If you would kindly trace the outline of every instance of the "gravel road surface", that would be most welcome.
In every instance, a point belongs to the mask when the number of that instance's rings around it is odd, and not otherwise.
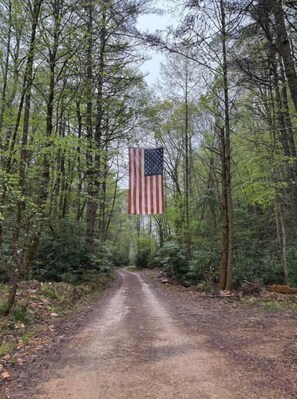
[[[294,398],[294,387],[289,378],[281,380],[279,388],[274,379],[278,377],[277,370],[265,371],[265,363],[259,368],[256,361],[252,366],[244,356],[244,348],[236,350],[242,354],[236,358],[232,352],[232,338],[235,348],[239,341],[232,337],[232,326],[236,319],[236,308],[234,319],[230,319],[230,334],[228,348],[220,333],[225,330],[224,337],[228,336],[228,312],[234,311],[229,306],[219,305],[213,314],[210,303],[200,305],[194,303],[186,292],[181,293],[166,291],[164,285],[155,286],[143,273],[121,270],[114,285],[105,292],[98,302],[96,308],[86,322],[63,346],[60,353],[49,360],[51,365],[42,373],[36,386],[28,388],[20,393],[22,399],[65,399],[69,398],[86,399],[237,399],[271,399]],[[260,319],[249,312],[249,320]],[[237,317],[243,316],[238,312]],[[274,353],[272,347],[269,352]],[[265,335],[262,327],[261,333]]]

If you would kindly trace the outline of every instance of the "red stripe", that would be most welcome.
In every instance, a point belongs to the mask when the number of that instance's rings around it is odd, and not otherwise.
[[[137,173],[136,156],[136,151],[137,150],[133,149],[133,171],[134,175],[133,188],[133,213],[135,214],[137,210],[136,207],[137,201],[136,203],[137,195]]]
[[[128,204],[128,214],[159,214],[164,212],[165,208],[163,177],[163,175],[144,176],[144,149],[136,148],[129,148],[129,181]]]
[[[143,212],[142,206],[143,208],[142,199],[143,195],[142,188],[142,182],[144,177],[143,164],[143,151],[141,150],[139,150],[139,158],[138,162],[139,168],[139,213],[142,214]]]
[[[139,171],[139,161],[138,159],[139,155],[139,151],[136,149],[134,149],[134,153],[135,157],[134,161],[135,169],[135,200],[134,198],[135,204],[135,211],[134,213],[138,214],[139,210]]]
[[[164,184],[164,178],[165,177],[161,176],[161,182],[162,182],[161,186],[162,194],[161,192],[162,196],[162,206],[161,213],[164,213],[165,209],[165,199]]]
[[[145,199],[144,214],[148,214],[148,176],[145,176],[144,179],[145,185],[145,189],[144,196],[145,194]]]
[[[132,184],[131,180],[132,180],[131,174],[132,170],[131,153],[131,148],[129,148],[129,181],[128,198],[128,214],[131,214],[131,204],[132,200],[131,196],[132,192]]]

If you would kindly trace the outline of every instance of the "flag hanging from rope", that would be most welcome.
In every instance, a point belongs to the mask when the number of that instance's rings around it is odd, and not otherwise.
[[[153,148],[149,149],[139,148],[129,148],[129,183],[128,206],[128,214],[138,214],[142,215],[149,214],[159,214],[164,213],[165,209],[163,176],[163,148]]]

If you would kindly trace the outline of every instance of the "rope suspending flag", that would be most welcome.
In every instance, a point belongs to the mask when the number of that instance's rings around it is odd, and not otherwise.
[[[128,214],[134,214],[144,215],[147,214],[163,214],[165,209],[163,176],[163,147],[147,149],[145,148],[129,148],[129,183],[128,206]]]

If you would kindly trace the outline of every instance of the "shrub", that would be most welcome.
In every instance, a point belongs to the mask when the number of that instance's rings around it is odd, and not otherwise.
[[[296,262],[297,256],[297,246],[295,245],[290,245],[288,248],[288,256],[287,260],[288,262],[288,266],[289,280],[291,285],[297,286],[297,260]]]
[[[14,306],[12,310],[12,316],[15,321],[19,321],[25,324],[28,324],[31,320],[30,315],[28,311],[27,304],[25,304],[19,303]]]
[[[129,259],[128,255],[121,251],[117,249],[113,249],[111,252],[112,256],[111,258],[113,265],[117,266],[118,267],[123,266],[127,266],[129,263]]]
[[[214,280],[218,273],[219,256],[219,252],[213,249],[209,248],[201,248],[193,251],[193,256],[189,264],[189,270],[188,275],[191,280],[196,283],[204,281],[210,283]]]
[[[139,237],[137,241],[137,251],[135,257],[135,266],[138,268],[150,268],[152,265],[156,252],[156,245],[155,241],[151,238],[147,236],[142,236],[144,237]]]
[[[95,248],[93,253],[88,253],[85,247],[84,238],[84,233],[81,227],[76,222],[65,220],[56,227],[54,232],[50,230],[45,230],[41,236],[38,251],[38,256],[33,265],[32,273],[31,277],[43,281],[64,281],[72,284],[86,279],[83,275],[87,272],[102,273],[109,273],[112,267],[112,255],[108,248],[103,244],[99,242],[95,242]]]
[[[3,283],[7,283],[9,280],[11,269],[11,251],[7,245],[3,244],[1,249],[0,256],[0,282]]]
[[[185,246],[176,241],[169,241],[164,243],[164,244],[158,251],[156,256],[156,260],[158,264],[162,266],[168,275],[176,278],[181,281],[186,281],[188,278],[189,265],[187,257],[187,252]]]
[[[233,275],[233,280],[235,288],[241,285],[245,281],[262,285],[267,285],[275,283],[283,283],[283,274],[279,258],[277,254],[269,253],[262,253],[242,248],[240,252],[238,251],[235,253]]]
[[[38,251],[38,255],[33,265],[32,273],[32,277],[42,281],[62,281],[62,276],[66,273],[76,273],[86,256],[83,240],[81,239],[82,233],[80,226],[76,222],[65,220],[54,227],[54,231],[46,229],[42,232],[39,243]]]

